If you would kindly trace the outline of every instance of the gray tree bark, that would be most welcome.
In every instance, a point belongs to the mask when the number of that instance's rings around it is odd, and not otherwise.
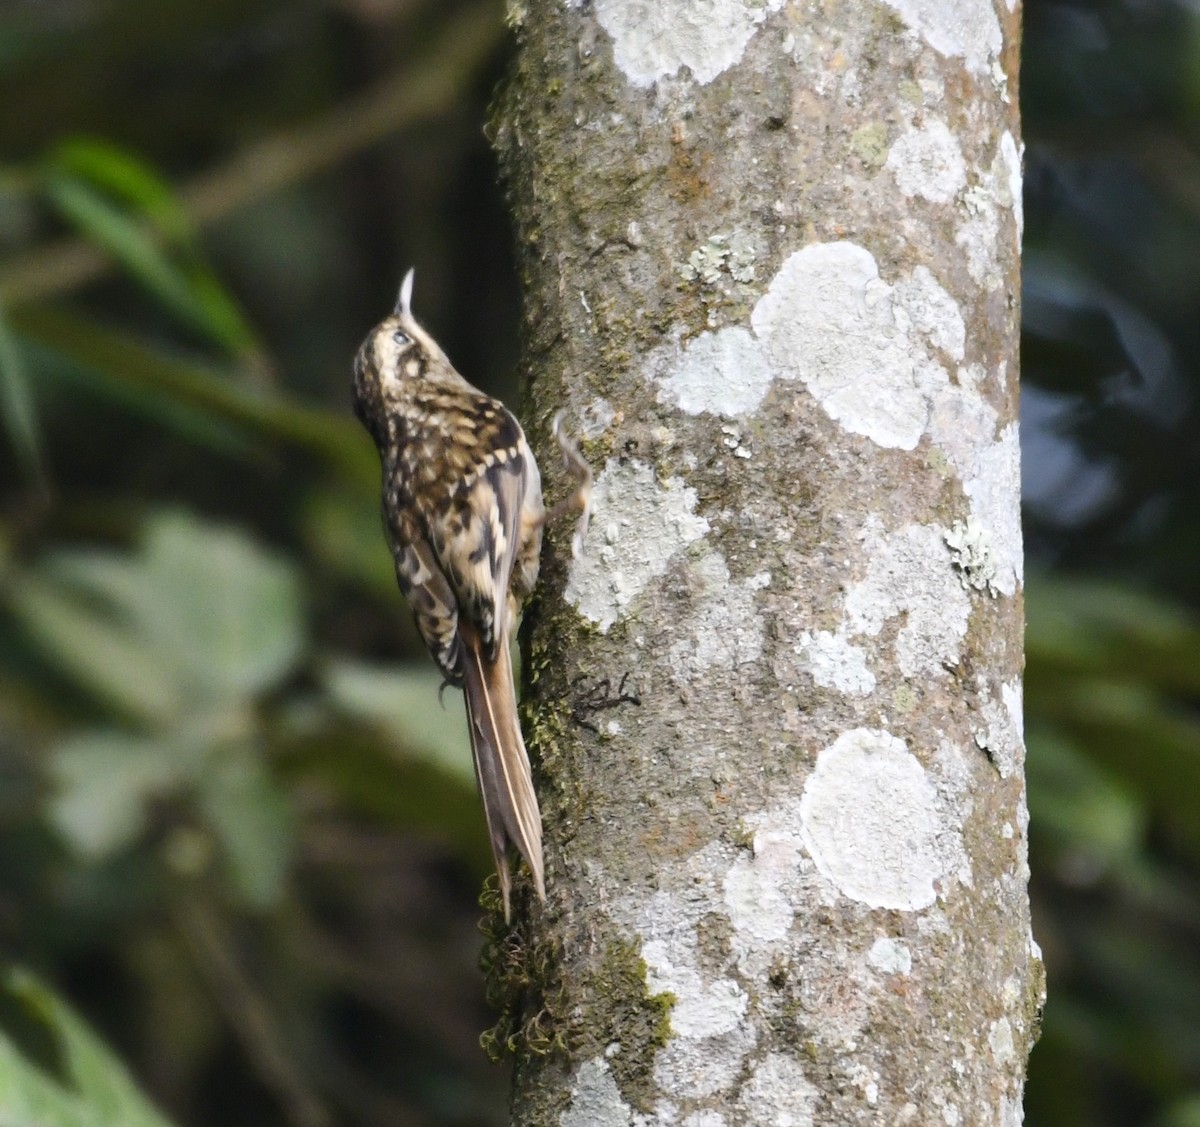
[[[496,114],[495,138],[511,193],[527,299],[525,367],[533,389],[532,427],[553,499],[567,490],[546,438],[551,411],[564,404],[597,473],[594,522],[580,558],[571,559],[564,529],[552,534],[544,593],[528,615],[525,719],[544,806],[549,903],[491,937],[486,956],[501,1017],[490,1044],[515,1054],[514,1123],[542,1127],[1020,1123],[1023,1076],[1044,988],[1028,912],[1021,706],[1022,576],[1016,412],[1021,181],[1016,85],[1019,20],[1010,0],[891,0],[842,5],[774,0],[512,0],[520,53]]]

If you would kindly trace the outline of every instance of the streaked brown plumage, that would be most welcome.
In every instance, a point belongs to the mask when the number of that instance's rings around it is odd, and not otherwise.
[[[412,605],[419,631],[446,680],[464,688],[474,760],[507,919],[510,911],[509,841],[514,844],[529,866],[539,898],[545,899],[540,813],[517,715],[509,646],[517,611],[536,583],[545,513],[538,468],[519,423],[503,404],[477,390],[456,371],[435,341],[414,321],[410,308],[413,272],[408,271],[394,312],[369,334],[356,356],[354,367],[355,411],[376,442],[382,463],[384,520],[400,588]],[[561,434],[554,427],[570,467],[582,482],[577,502],[587,512],[591,473],[573,446]]]

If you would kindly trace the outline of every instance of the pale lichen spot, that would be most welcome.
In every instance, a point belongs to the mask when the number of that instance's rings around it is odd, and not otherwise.
[[[580,413],[580,433],[585,440],[593,441],[599,438],[617,421],[618,413],[607,399],[598,398],[591,401]]]
[[[867,960],[871,967],[883,975],[906,975],[912,972],[912,955],[908,946],[900,940],[888,937],[880,937],[874,943],[867,953]]]
[[[723,556],[717,552],[706,552],[686,565],[686,573],[695,609],[688,619],[691,626],[691,636],[673,644],[668,651],[668,662],[677,675],[687,679],[714,667],[722,669],[735,677],[739,667],[752,663],[761,655],[763,646],[763,620],[757,609],[754,594],[765,585],[762,575],[740,582],[733,579]]]
[[[1019,243],[1023,233],[1022,178],[1020,151],[1011,133],[1004,132],[989,167],[980,171],[980,182],[969,186],[962,196],[964,216],[955,234],[955,243],[965,251],[969,274],[975,282],[989,290],[997,289],[1004,283],[1005,271],[999,267],[1001,208],[1006,207],[1012,210]]]
[[[943,531],[934,526],[909,525],[893,533],[884,533],[877,522],[871,522],[865,533],[868,560],[866,576],[850,588],[844,606],[846,633],[877,635],[888,620],[902,616],[904,621],[896,636],[895,655],[900,672],[906,677],[944,676],[945,667],[956,665],[968,627],[971,608],[970,599],[953,572]]]
[[[943,884],[965,860],[960,830],[949,821],[931,778],[901,740],[885,731],[861,728],[847,732],[818,754],[817,763],[804,788],[800,806],[803,842],[821,872],[847,898],[879,908],[915,911],[932,906]]]
[[[999,21],[990,0],[883,0],[889,7],[932,48],[944,57],[961,58],[969,71],[980,76],[988,76],[992,59],[1000,54],[1003,46],[1003,39]]]
[[[901,193],[909,198],[919,197],[933,203],[949,204],[967,185],[966,164],[958,141],[944,121],[933,117],[923,127],[913,128],[902,134],[889,149],[885,165],[891,172]]]
[[[761,816],[752,840],[752,856],[740,855],[726,874],[724,882],[724,901],[737,936],[737,947],[758,949],[783,939],[790,929],[795,913],[793,905],[793,881],[802,861],[802,849],[795,812],[775,811]]]
[[[662,889],[648,896],[640,893],[612,901],[610,911],[638,943],[646,966],[647,988],[653,993],[668,992],[675,997],[670,1016],[672,1039],[655,1055],[653,1073],[664,1103],[699,1099],[730,1087],[742,1070],[744,1058],[756,1041],[756,1031],[748,1015],[751,999],[732,973],[702,954],[699,925],[719,897],[718,874],[728,869],[735,851],[725,843],[714,843],[658,874]]]
[[[576,1074],[571,1090],[570,1103],[559,1119],[559,1127],[630,1127],[633,1111],[622,1097],[612,1073],[602,1056],[583,1062]]]
[[[804,668],[818,686],[834,689],[846,695],[865,696],[874,690],[876,678],[868,667],[865,650],[854,644],[841,632],[820,631],[813,633],[806,631],[801,634],[794,651],[801,657]]]
[[[971,516],[979,526],[988,530],[990,537],[990,549],[995,572],[991,582],[1001,594],[1011,597],[1023,583],[1023,543],[1020,507],[1020,453],[1018,424],[1014,421],[1003,429],[998,439],[981,447],[973,474],[964,477],[963,489],[970,505]]]
[[[928,271],[896,289],[881,279],[875,259],[866,249],[850,242],[814,243],[789,256],[752,312],[751,321],[777,377],[801,380],[829,415],[848,430],[889,448],[914,449],[928,425],[931,399],[949,383],[947,373],[930,351],[930,345],[955,353],[963,319],[956,306]]]
[[[919,264],[907,278],[900,280],[894,287],[896,301],[894,314],[897,325],[901,330],[918,334],[934,347],[948,355],[952,360],[961,361],[965,354],[966,326],[958,305],[927,267]]]
[[[868,123],[855,130],[851,137],[851,146],[864,163],[873,168],[881,167],[887,159],[888,147],[887,143],[888,131],[886,123],[878,121]]]
[[[1016,224],[1019,242],[1023,235],[1023,180],[1020,154],[1015,140],[1011,133],[1007,131],[1001,136],[999,154],[1005,174],[1004,183],[1007,198],[1005,202],[1012,208]]]
[[[801,1060],[788,1054],[771,1052],[753,1066],[749,1078],[743,1086],[738,1099],[738,1108],[747,1124],[770,1124],[774,1127],[811,1127],[819,1095],[818,1090],[808,1078]]]
[[[975,744],[986,753],[1002,778],[1007,778],[1019,770],[1024,758],[1023,719],[1021,715],[1019,686],[1014,690],[1012,682],[1001,687],[1001,699],[997,700],[992,696],[985,681],[981,678],[978,684],[978,691],[982,702],[978,710],[986,724],[975,733]]]
[[[682,1122],[681,1127],[727,1127],[729,1121],[719,1112],[707,1108],[688,1115]],[[663,1121],[659,1119],[654,1121],[647,1121],[646,1127],[655,1127]]]
[[[658,0],[654,4],[641,0],[596,0],[595,9],[599,22],[612,39],[614,61],[632,85],[644,87],[676,74],[686,66],[697,83],[706,84],[740,61],[749,42],[766,17],[782,8],[784,0],[708,0],[703,5],[685,0]]]
[[[743,232],[736,231],[730,234],[719,232],[714,234],[692,252],[685,263],[680,268],[680,274],[687,282],[699,282],[708,286],[715,286],[731,278],[736,282],[747,283],[755,280],[757,251],[753,240]]]
[[[708,521],[695,514],[698,494],[677,477],[660,482],[652,466],[636,461],[624,462],[611,458],[596,480],[593,492],[593,508],[599,519],[593,521],[579,556],[573,560],[564,596],[585,617],[606,633],[636,598],[655,579],[666,573],[675,554],[708,532]]]
[[[995,584],[996,569],[991,549],[991,534],[972,517],[965,522],[958,521],[944,533],[945,542],[951,551],[953,564],[965,588],[997,595],[999,591]]]
[[[761,344],[745,327],[733,326],[714,332],[704,332],[682,345],[671,343],[655,351],[649,358],[647,369],[659,386],[658,399],[693,415],[704,413],[733,417],[753,412],[761,405],[771,385],[773,374]]]
[[[996,1021],[992,1023],[988,1038],[988,1044],[997,1063],[1002,1065],[1010,1062],[1015,1057],[1015,1050],[1012,1027],[1007,1017],[1002,1017]]]

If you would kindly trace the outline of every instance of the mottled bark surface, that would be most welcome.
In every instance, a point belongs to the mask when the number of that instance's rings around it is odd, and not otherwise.
[[[576,1127],[634,1124],[1015,1124],[1043,985],[1028,915],[1021,698],[1021,556],[1016,425],[1020,169],[1016,90],[1018,14],[983,0],[830,5],[741,0],[537,2],[512,7],[520,54],[494,123],[522,251],[531,434],[542,450],[551,498],[565,489],[545,439],[551,410],[565,404],[597,472],[596,515],[582,558],[570,561],[561,530],[552,540],[543,596],[529,614],[526,723],[546,811],[547,909],[526,902],[518,930],[489,944],[492,984],[505,1013],[496,1035],[517,1055],[514,1123]]]

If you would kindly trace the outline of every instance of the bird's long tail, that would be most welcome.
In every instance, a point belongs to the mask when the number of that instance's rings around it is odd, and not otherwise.
[[[474,763],[496,865],[506,921],[510,916],[511,876],[508,863],[508,842],[513,843],[530,868],[539,898],[545,900],[540,810],[532,782],[529,760],[518,721],[511,658],[507,644],[502,644],[494,661],[487,656],[475,631],[463,629],[462,671]]]

